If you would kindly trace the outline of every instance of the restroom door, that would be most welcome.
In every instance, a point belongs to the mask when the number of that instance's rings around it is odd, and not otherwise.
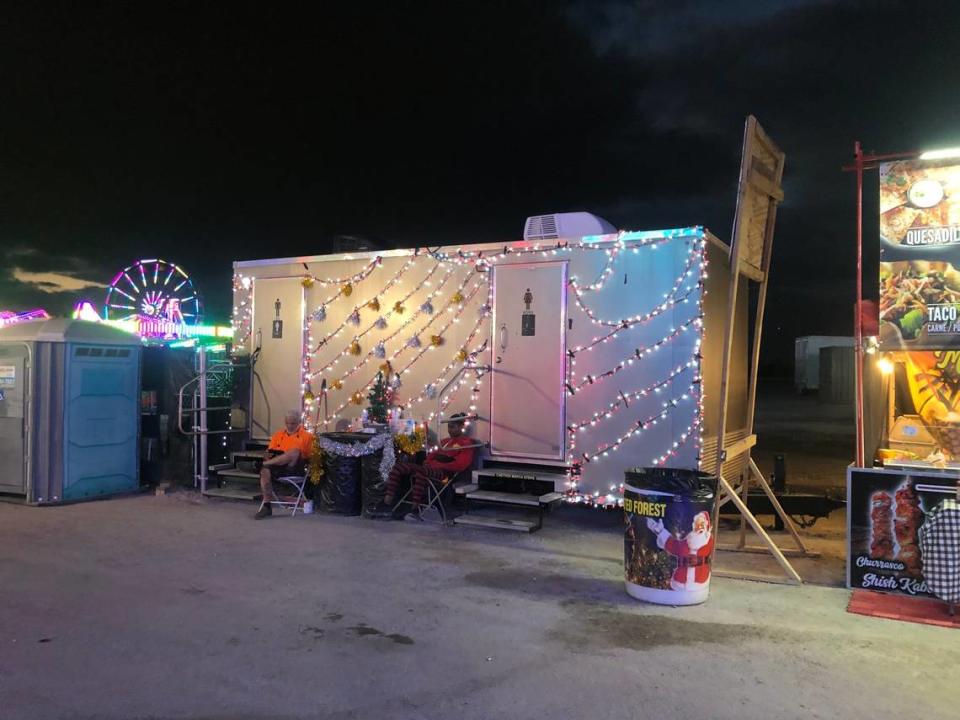
[[[27,394],[27,379],[26,375],[28,351],[26,346],[8,346],[0,348],[0,458],[4,459],[0,472],[0,493],[26,494],[25,467],[26,416],[25,409]]]
[[[566,350],[565,343],[567,262],[505,264],[494,268],[494,338],[491,401],[491,455],[563,461],[565,454],[565,396]]]

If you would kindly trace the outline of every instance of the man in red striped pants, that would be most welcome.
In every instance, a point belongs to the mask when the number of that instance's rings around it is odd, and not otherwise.
[[[428,479],[441,480],[445,478],[452,478],[472,465],[474,457],[474,448],[469,446],[474,444],[471,440],[463,435],[466,417],[465,413],[455,413],[447,424],[449,437],[442,440],[438,449],[428,454],[423,464],[411,463],[395,463],[387,482],[384,503],[387,507],[393,507],[403,483],[407,481],[412,482],[412,497],[413,512],[417,511],[424,500]]]

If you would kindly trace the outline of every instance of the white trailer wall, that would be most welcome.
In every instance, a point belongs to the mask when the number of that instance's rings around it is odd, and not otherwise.
[[[699,228],[583,238],[584,249],[558,249],[549,243],[534,253],[532,243],[512,243],[507,255],[502,245],[443,248],[443,257],[420,250],[234,263],[237,351],[250,352],[260,346],[254,379],[253,417],[261,425],[255,433],[260,438],[279,426],[278,408],[286,408],[300,394],[302,361],[292,352],[295,323],[304,321],[281,310],[284,319],[283,339],[274,339],[267,323],[278,295],[278,279],[283,278],[291,298],[301,291],[306,320],[300,340],[312,351],[303,358],[308,366],[312,393],[319,395],[322,377],[329,389],[331,428],[336,417],[356,417],[368,403],[352,404],[350,398],[355,391],[365,395],[380,365],[389,358],[393,369],[402,373],[397,401],[421,421],[438,410],[430,388],[438,389],[465,364],[457,357],[462,348],[476,354],[476,364],[496,367],[497,345],[491,314],[485,310],[493,305],[488,262],[500,267],[518,263],[567,261],[571,283],[566,294],[567,380],[572,390],[557,387],[558,397],[565,398],[565,426],[583,428],[572,435],[568,431],[564,463],[582,462],[581,490],[605,494],[621,482],[623,468],[661,463],[678,467],[698,468],[699,461],[698,348],[702,338],[700,261],[709,236]],[[473,436],[490,441],[491,383],[487,377],[477,386],[470,371],[447,399],[446,414],[474,406],[479,418],[472,428]],[[539,358],[528,357],[529,371],[536,373]],[[712,317],[722,335],[723,317]],[[442,345],[431,345],[431,336],[442,336]],[[386,358],[378,357],[377,344],[382,342]],[[523,297],[516,298],[518,314],[523,311]],[[431,314],[421,307],[427,301],[434,307]],[[419,338],[420,347],[411,347],[411,338]]]

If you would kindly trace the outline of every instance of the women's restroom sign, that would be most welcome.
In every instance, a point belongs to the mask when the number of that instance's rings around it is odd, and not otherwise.
[[[521,336],[535,336],[536,332],[535,313],[531,308],[533,301],[533,295],[529,287],[524,293],[523,300],[525,307],[522,315],[521,328]]]

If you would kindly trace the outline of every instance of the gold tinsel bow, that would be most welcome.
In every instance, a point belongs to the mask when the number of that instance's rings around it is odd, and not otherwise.
[[[302,278],[301,283],[302,287],[306,288],[310,288],[314,283],[314,279],[309,276]]]
[[[388,361],[383,363],[379,366],[379,370],[386,375],[392,373],[392,364]]]
[[[394,443],[397,451],[408,455],[413,455],[422,450],[425,445],[426,435],[424,430],[418,427],[412,434],[396,434],[394,437]]]
[[[404,314],[405,308],[401,301],[397,301],[393,307],[393,311],[398,314]]]
[[[331,384],[331,387],[338,390],[342,388],[343,384],[341,380],[337,379],[338,380],[334,380]]]
[[[353,394],[351,398],[351,402],[356,405],[361,405],[364,403],[365,399],[364,395],[359,390]]]
[[[308,389],[303,392],[303,399],[305,403],[309,403],[313,401],[315,397],[311,390]]]
[[[377,312],[380,308],[380,304],[378,299],[374,298],[366,305],[372,310]]]
[[[351,296],[353,289],[352,284],[348,283],[342,287],[342,294],[346,297]]]
[[[468,353],[465,349],[461,349],[456,356],[458,361],[462,362],[466,361],[468,357]]]
[[[443,337],[440,335],[431,335],[431,344],[435,347],[440,347],[443,343]]]
[[[350,346],[349,350],[350,354],[356,356],[360,355],[361,351],[361,347],[358,342],[354,341]]]
[[[459,303],[463,301],[464,297],[462,293],[458,291],[452,296],[452,298],[451,299],[453,303]]]

